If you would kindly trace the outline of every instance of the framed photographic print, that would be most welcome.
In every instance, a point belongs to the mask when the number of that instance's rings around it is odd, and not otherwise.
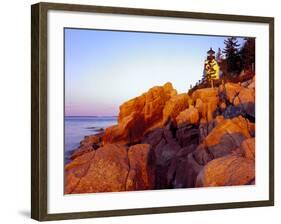
[[[32,218],[42,221],[51,220],[130,215],[263,206],[272,206],[274,202],[274,19],[269,17],[259,17],[145,9],[47,3],[39,3],[32,6],[32,162]]]

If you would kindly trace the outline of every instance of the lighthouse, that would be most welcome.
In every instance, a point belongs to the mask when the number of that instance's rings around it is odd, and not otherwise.
[[[214,80],[218,80],[219,78],[220,67],[219,67],[218,63],[215,59],[215,52],[210,46],[210,48],[207,52],[207,57],[204,63],[204,79],[211,83],[212,88],[213,88],[213,84]]]

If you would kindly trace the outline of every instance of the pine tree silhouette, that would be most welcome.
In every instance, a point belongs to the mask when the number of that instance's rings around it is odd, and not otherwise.
[[[242,61],[243,69],[248,70],[254,71],[255,57],[255,39],[253,38],[244,38],[245,42],[240,52]]]
[[[231,37],[229,38],[228,38],[224,41],[225,47],[223,51],[223,52],[225,55],[227,66],[227,71],[232,74],[236,74],[240,72],[241,70],[241,60],[239,52],[240,43],[239,45],[236,37]]]

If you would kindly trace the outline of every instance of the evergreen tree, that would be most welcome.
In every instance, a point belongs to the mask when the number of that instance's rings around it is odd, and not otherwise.
[[[239,53],[240,53],[239,50],[240,45],[235,37],[231,37],[229,38],[228,38],[224,41],[225,47],[223,51],[223,52],[225,55],[227,66],[227,70],[229,73],[236,74],[240,72],[241,70],[241,59]]]
[[[221,63],[222,59],[222,53],[221,48],[218,48],[218,50],[216,56],[216,61],[219,63]]]
[[[243,69],[247,70],[251,70],[254,71],[255,58],[255,39],[253,38],[244,38],[245,42],[240,52],[242,61]]]

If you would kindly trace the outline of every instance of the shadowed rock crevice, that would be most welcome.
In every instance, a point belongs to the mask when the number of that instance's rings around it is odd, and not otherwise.
[[[152,189],[154,188],[155,180],[155,168],[154,155],[150,147],[150,145],[146,144],[136,144],[138,145],[131,146],[128,151],[129,168],[129,172],[126,181],[126,190],[143,190]]]
[[[225,119],[230,119],[236,117],[240,115],[249,120],[250,122],[255,123],[255,89],[253,88],[249,88],[238,85],[240,84],[234,83],[228,83],[224,85],[221,85],[219,95],[221,103],[225,104],[226,106],[222,108],[218,108],[218,113],[223,115]]]

